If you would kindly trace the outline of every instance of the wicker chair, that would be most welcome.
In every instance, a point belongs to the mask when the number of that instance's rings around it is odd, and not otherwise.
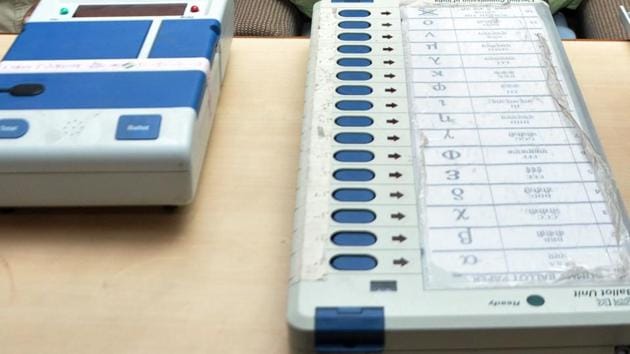
[[[302,33],[306,18],[298,11],[296,7],[287,0],[235,0],[236,10],[236,34],[242,36],[254,36],[283,37],[296,36]],[[582,38],[604,39],[615,40],[628,39],[628,34],[624,30],[618,16],[618,6],[623,4],[626,8],[630,8],[630,0],[585,0],[577,11],[578,23],[578,35]]]
[[[282,37],[299,36],[302,32],[305,18],[294,5],[287,0],[235,0],[235,31],[237,36],[251,36]]]
[[[616,40],[630,39],[630,34],[625,33],[623,26],[618,14],[620,5],[624,5],[626,9],[630,8],[630,0],[585,0],[578,9],[578,15],[581,28],[580,36],[586,38]]]

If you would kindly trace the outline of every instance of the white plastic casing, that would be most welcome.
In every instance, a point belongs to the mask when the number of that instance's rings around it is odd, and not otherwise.
[[[229,0],[201,1],[190,1],[184,16],[173,18],[211,18],[221,22],[221,36],[207,75],[207,83],[199,112],[189,108],[27,110],[0,110],[0,118],[25,119],[29,125],[27,134],[18,139],[0,139],[0,207],[63,206],[182,205],[190,203],[195,195],[223,79],[225,75],[233,33],[234,3]],[[116,130],[120,115],[161,115],[161,125],[158,140],[116,140]],[[58,21],[85,21],[86,19],[60,15],[60,8],[68,8],[70,16],[79,4],[121,4],[121,1],[60,1],[42,0],[29,21],[35,22]],[[132,4],[176,3],[182,1],[138,0]],[[156,31],[151,28],[142,48],[150,47]],[[134,18],[89,18],[86,20],[129,20]],[[189,12],[193,5],[200,7],[198,12]],[[162,19],[148,18],[154,20],[153,28]]]
[[[389,57],[380,53],[369,53],[374,65],[367,68],[339,68],[336,63],[338,58],[367,55],[339,54],[335,49],[344,43],[337,41],[337,22],[348,20],[370,21],[371,27],[366,30],[348,30],[344,32],[368,32],[373,36],[367,43],[377,51],[383,47],[402,48],[400,28],[399,1],[375,0],[371,3],[319,1],[314,11],[303,130],[298,194],[296,205],[292,266],[288,300],[288,322],[293,353],[316,353],[316,310],[323,308],[382,308],[384,312],[384,353],[503,354],[614,354],[614,347],[630,344],[630,306],[608,306],[606,299],[621,302],[630,299],[630,285],[532,287],[428,290],[423,284],[422,257],[414,187],[414,170],[411,162],[410,123],[405,100],[391,113],[345,113],[334,110],[334,100],[343,99],[334,93],[336,72],[340,70],[369,71],[375,78],[368,83],[378,93],[384,73],[394,73],[404,82],[398,92],[405,92],[404,61],[399,55],[393,64],[383,64]],[[380,195],[398,189],[410,198],[401,198],[394,209],[379,197],[364,207],[386,216],[401,210],[407,217],[395,225],[385,217],[376,219],[369,229],[379,236],[375,244],[365,247],[341,247],[330,242],[330,235],[344,228],[331,220],[331,213],[339,208],[352,208],[352,204],[332,201],[330,195],[338,182],[332,180],[332,170],[339,167],[362,168],[361,164],[341,164],[332,160],[332,155],[339,147],[332,139],[333,134],[344,130],[334,126],[335,116],[342,115],[369,115],[375,121],[368,131],[374,135],[374,160],[367,167],[376,174],[369,186]],[[369,271],[338,271],[328,263],[338,254],[375,255],[379,264]],[[368,18],[342,18],[337,13],[343,9],[363,9],[371,12]],[[373,281],[396,281],[396,291],[370,291]],[[394,147],[383,147],[380,143],[391,133],[401,137]],[[394,163],[383,156],[395,151],[404,156]],[[408,261],[404,268],[397,267],[393,261],[401,257]],[[389,101],[378,96],[371,99],[376,107]],[[392,237],[404,232],[406,243],[395,241]],[[401,173],[393,182],[387,175],[395,170]],[[343,352],[362,352],[349,345]],[[380,39],[389,34],[393,35],[389,42]],[[363,230],[361,225],[352,225],[352,230]],[[544,298],[544,306],[535,302]],[[357,132],[366,128],[350,128]],[[364,186],[356,181],[356,187]]]

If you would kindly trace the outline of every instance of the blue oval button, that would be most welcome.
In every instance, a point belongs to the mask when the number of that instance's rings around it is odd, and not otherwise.
[[[367,17],[371,14],[368,10],[358,9],[346,9],[338,12],[339,15],[343,17]]]
[[[363,54],[370,53],[372,50],[370,46],[362,45],[342,45],[338,47],[338,52],[346,54]]]
[[[367,271],[373,269],[377,266],[377,261],[374,257],[367,255],[339,255],[332,258],[330,262],[331,266],[337,270],[348,271]]]
[[[29,126],[28,122],[23,119],[0,119],[0,139],[17,139],[23,136],[28,132]]]
[[[365,21],[343,21],[338,24],[339,28],[348,29],[366,29],[372,26],[371,25],[370,23]]]
[[[332,215],[333,220],[339,223],[357,223],[364,224],[373,222],[376,218],[376,214],[370,210],[358,209],[344,209],[335,211]]]
[[[331,236],[331,240],[335,245],[342,246],[369,246],[377,242],[377,237],[373,234],[369,232],[361,231],[342,231],[336,233]]]
[[[334,140],[341,144],[368,144],[372,142],[374,138],[371,134],[365,133],[357,133],[351,132],[353,133],[340,133],[334,136]]]
[[[337,161],[344,162],[368,162],[374,159],[374,155],[372,152],[363,150],[342,150],[335,153],[334,157]]]
[[[333,177],[337,180],[342,181],[363,182],[372,180],[375,176],[374,172],[370,170],[366,169],[338,169],[333,173]]]
[[[373,91],[372,87],[366,86],[365,86],[343,85],[345,86],[341,86],[337,87],[336,92],[341,95],[367,95],[371,94]]]
[[[364,33],[342,33],[338,35],[338,39],[340,40],[347,41],[367,41],[371,39],[372,38],[370,34]]]
[[[362,58],[342,58],[337,61],[338,65],[346,67],[365,67],[369,66],[373,63],[370,59]]]
[[[369,189],[361,188],[342,188],[334,191],[333,194],[333,198],[338,201],[347,202],[367,202],[373,200],[376,196],[375,192]]]
[[[340,116],[335,119],[335,123],[339,126],[346,127],[365,127],[373,125],[373,119],[369,117],[365,116]]]
[[[337,74],[337,78],[341,80],[350,81],[362,81],[369,80],[372,78],[372,74],[368,72],[354,71],[345,71]]]
[[[369,101],[357,100],[344,100],[342,101],[338,101],[335,105],[337,109],[347,111],[365,111],[369,110],[373,108],[373,104]]]

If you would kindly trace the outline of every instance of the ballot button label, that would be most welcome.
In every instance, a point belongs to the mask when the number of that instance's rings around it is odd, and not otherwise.
[[[161,115],[124,115],[119,118],[116,134],[116,140],[154,140],[159,137],[161,122]]]
[[[0,139],[17,139],[25,135],[29,129],[29,125],[27,121],[23,119],[0,119]]]

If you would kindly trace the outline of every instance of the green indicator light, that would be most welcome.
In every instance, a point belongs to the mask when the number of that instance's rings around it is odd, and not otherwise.
[[[68,8],[64,8],[66,7],[60,9],[60,14],[63,15],[67,15],[69,12]]]
[[[536,307],[544,305],[545,301],[544,297],[543,297],[539,295],[531,295],[526,298],[527,303],[532,306],[536,306]]]

